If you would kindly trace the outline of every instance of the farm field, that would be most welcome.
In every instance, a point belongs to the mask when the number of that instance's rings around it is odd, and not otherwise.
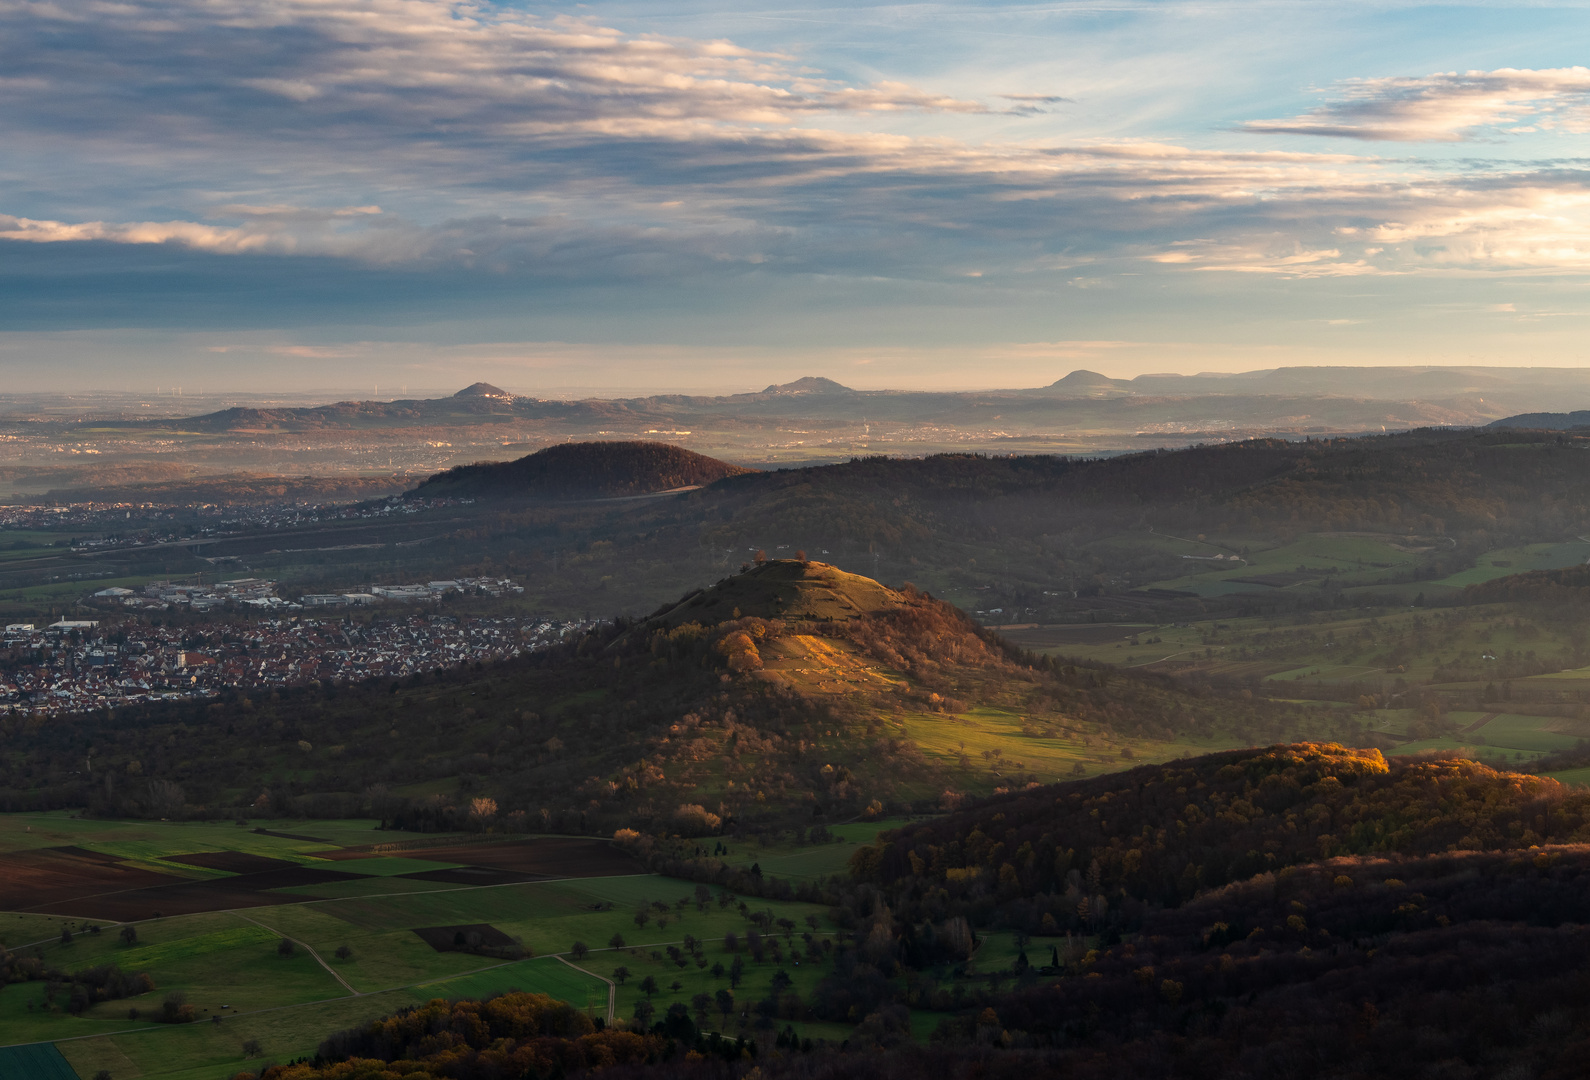
[[[1397,571],[1415,565],[1420,554],[1435,547],[1436,539],[1369,533],[1324,533],[1305,534],[1292,541],[1280,544],[1259,538],[1220,537],[1217,542],[1154,535],[1159,547],[1186,563],[1186,573],[1150,584],[1152,588],[1189,592],[1209,597],[1248,592],[1261,593],[1281,589],[1305,588],[1329,577],[1345,587],[1376,584]]]
[[[1270,695],[1313,709],[1339,740],[1379,744],[1388,754],[1459,750],[1498,766],[1525,767],[1548,753],[1571,749],[1590,737],[1590,647],[1579,623],[1507,604],[1444,608],[1404,608],[1205,620],[1190,624],[1030,627],[1004,631],[1017,645],[1054,655],[1135,667],[1266,685]],[[1538,545],[1503,562],[1561,560],[1573,545]],[[1157,756],[1153,748],[1131,747],[1145,761]],[[1040,739],[1027,755],[1040,762]],[[1587,778],[1564,774],[1564,782],[1582,782]]]
[[[1557,569],[1583,564],[1590,558],[1590,542],[1576,539],[1568,542],[1535,544],[1518,547],[1496,549],[1481,556],[1474,567],[1442,579],[1435,584],[1458,588],[1533,570]]]
[[[1416,753],[1433,750],[1458,751],[1494,766],[1523,767],[1550,752],[1574,748],[1582,741],[1577,732],[1585,729],[1585,724],[1560,717],[1491,712],[1453,711],[1445,716],[1458,729],[1451,734],[1419,738],[1410,730],[1419,719],[1413,710],[1380,710],[1373,713],[1370,730],[1397,736],[1402,739],[1394,753]]]
[[[603,841],[515,837],[489,843],[449,841],[383,855],[325,844],[333,834],[368,847],[371,822],[272,824],[267,834],[233,826],[97,821],[53,813],[0,816],[0,835],[14,858],[76,852],[81,860],[146,876],[148,866],[171,868],[173,881],[211,886],[277,872],[274,865],[370,868],[376,873],[331,884],[366,887],[365,894],[305,899],[303,884],[274,888],[272,903],[130,920],[48,912],[0,912],[0,940],[9,950],[41,957],[48,968],[71,972],[107,964],[150,975],[154,990],[71,1013],[66,994],[39,980],[0,987],[0,1046],[55,1046],[82,1078],[106,1069],[115,1079],[224,1080],[240,1071],[308,1055],[332,1032],[435,997],[478,996],[517,989],[550,993],[598,1016],[631,1016],[644,1001],[660,1013],[677,1001],[697,1010],[703,994],[714,1000],[703,1026],[736,1032],[758,1019],[748,1008],[779,984],[808,996],[827,972],[822,945],[837,930],[822,905],[737,897],[693,883],[641,872]],[[730,839],[728,860],[774,875],[806,880],[841,871],[856,848],[906,819],[837,824],[819,844],[793,832],[768,842]],[[495,872],[530,865],[552,872],[561,856],[574,876],[484,884],[459,884],[400,876],[472,867]],[[166,996],[180,992],[196,1023],[158,1023]],[[844,1039],[849,1025],[817,1022],[794,1025],[805,1037]],[[470,927],[491,931],[477,940],[509,942],[524,954],[469,950]],[[982,965],[1010,961],[996,935],[979,955]],[[911,1026],[922,1038],[937,1025],[937,1014],[921,1014]],[[113,901],[90,894],[79,899],[86,909]],[[715,1001],[720,989],[733,999],[726,1015]],[[589,874],[618,866],[628,873]]]
[[[1590,689],[1590,658],[1581,626],[1534,617],[1509,604],[1427,609],[1411,607],[1345,614],[1323,611],[1291,615],[1235,617],[1176,624],[1092,624],[1026,627],[1002,631],[1015,644],[1042,653],[1135,668],[1183,673],[1198,671],[1219,676],[1397,691],[1419,684],[1446,686],[1527,681],[1549,691],[1578,689],[1564,684],[1581,681]]]

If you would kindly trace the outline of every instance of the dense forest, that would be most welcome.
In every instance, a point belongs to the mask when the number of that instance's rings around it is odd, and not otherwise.
[[[1545,778],[1497,770],[1462,758],[1398,758],[1388,764],[1377,750],[1351,750],[1332,744],[1298,744],[1214,754],[986,799],[975,807],[891,834],[855,857],[855,877],[875,884],[902,918],[939,920],[955,915],[1036,932],[1136,929],[1148,910],[1181,904],[1203,890],[1324,858],[1381,853],[1421,854],[1451,850],[1506,850],[1590,840],[1590,792]]]

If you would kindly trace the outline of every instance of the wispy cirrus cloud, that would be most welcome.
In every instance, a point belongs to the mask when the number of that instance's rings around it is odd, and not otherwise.
[[[1373,141],[1450,142],[1472,139],[1482,132],[1553,130],[1575,133],[1590,131],[1590,68],[1576,67],[1535,70],[1503,68],[1492,71],[1445,72],[1415,78],[1393,77],[1355,79],[1338,84],[1331,101],[1290,119],[1256,120],[1239,125],[1241,130],[1259,134],[1303,134]]]
[[[643,149],[672,174],[666,185],[612,174],[608,143],[588,160],[577,154],[548,184],[569,201],[564,213],[452,215],[429,223],[369,206],[325,208],[223,203],[195,221],[72,222],[0,216],[0,239],[46,243],[160,244],[209,253],[327,256],[382,266],[459,266],[553,278],[623,278],[732,273],[751,267],[772,272],[873,274],[919,280],[1018,276],[1125,258],[1163,269],[1313,278],[1451,271],[1575,271],[1590,268],[1590,174],[1557,168],[1505,174],[1391,170],[1375,159],[1326,154],[1217,152],[1153,143],[989,147],[934,140],[802,130],[737,135],[732,151],[714,140],[649,141]],[[563,191],[584,186],[600,188],[599,205],[575,204]],[[754,183],[730,166],[756,158]]]
[[[701,122],[780,124],[822,113],[926,111],[989,112],[989,106],[891,81],[856,86],[827,79],[785,55],[745,49],[726,41],[627,35],[594,22],[563,16],[544,18],[492,4],[441,0],[367,0],[358,4],[311,0],[94,0],[76,5],[6,0],[0,9],[0,103],[22,107],[10,124],[48,130],[64,122],[76,136],[114,137],[121,130],[188,143],[227,133],[271,140],[379,135],[441,142],[577,131],[655,132]]]

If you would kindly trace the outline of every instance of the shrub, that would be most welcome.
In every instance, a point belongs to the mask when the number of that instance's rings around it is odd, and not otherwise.
[[[718,815],[711,813],[699,804],[681,804],[673,813],[673,824],[682,836],[700,836],[714,834],[722,825],[722,820]]]
[[[186,1002],[185,994],[181,991],[172,991],[166,995],[162,1003],[160,1021],[166,1023],[188,1023],[194,1019],[194,1007]]]

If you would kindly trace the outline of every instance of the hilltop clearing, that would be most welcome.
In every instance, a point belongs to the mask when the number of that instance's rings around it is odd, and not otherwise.
[[[644,621],[644,629],[673,628],[690,621],[710,625],[747,616],[769,619],[830,621],[900,610],[910,605],[908,597],[861,575],[847,573],[830,565],[798,559],[769,561],[725,580],[712,589],[698,591]]]
[[[410,494],[418,498],[445,497],[572,500],[634,496],[704,485],[752,471],[665,443],[612,441],[559,444],[513,461],[460,466],[429,478]]]

